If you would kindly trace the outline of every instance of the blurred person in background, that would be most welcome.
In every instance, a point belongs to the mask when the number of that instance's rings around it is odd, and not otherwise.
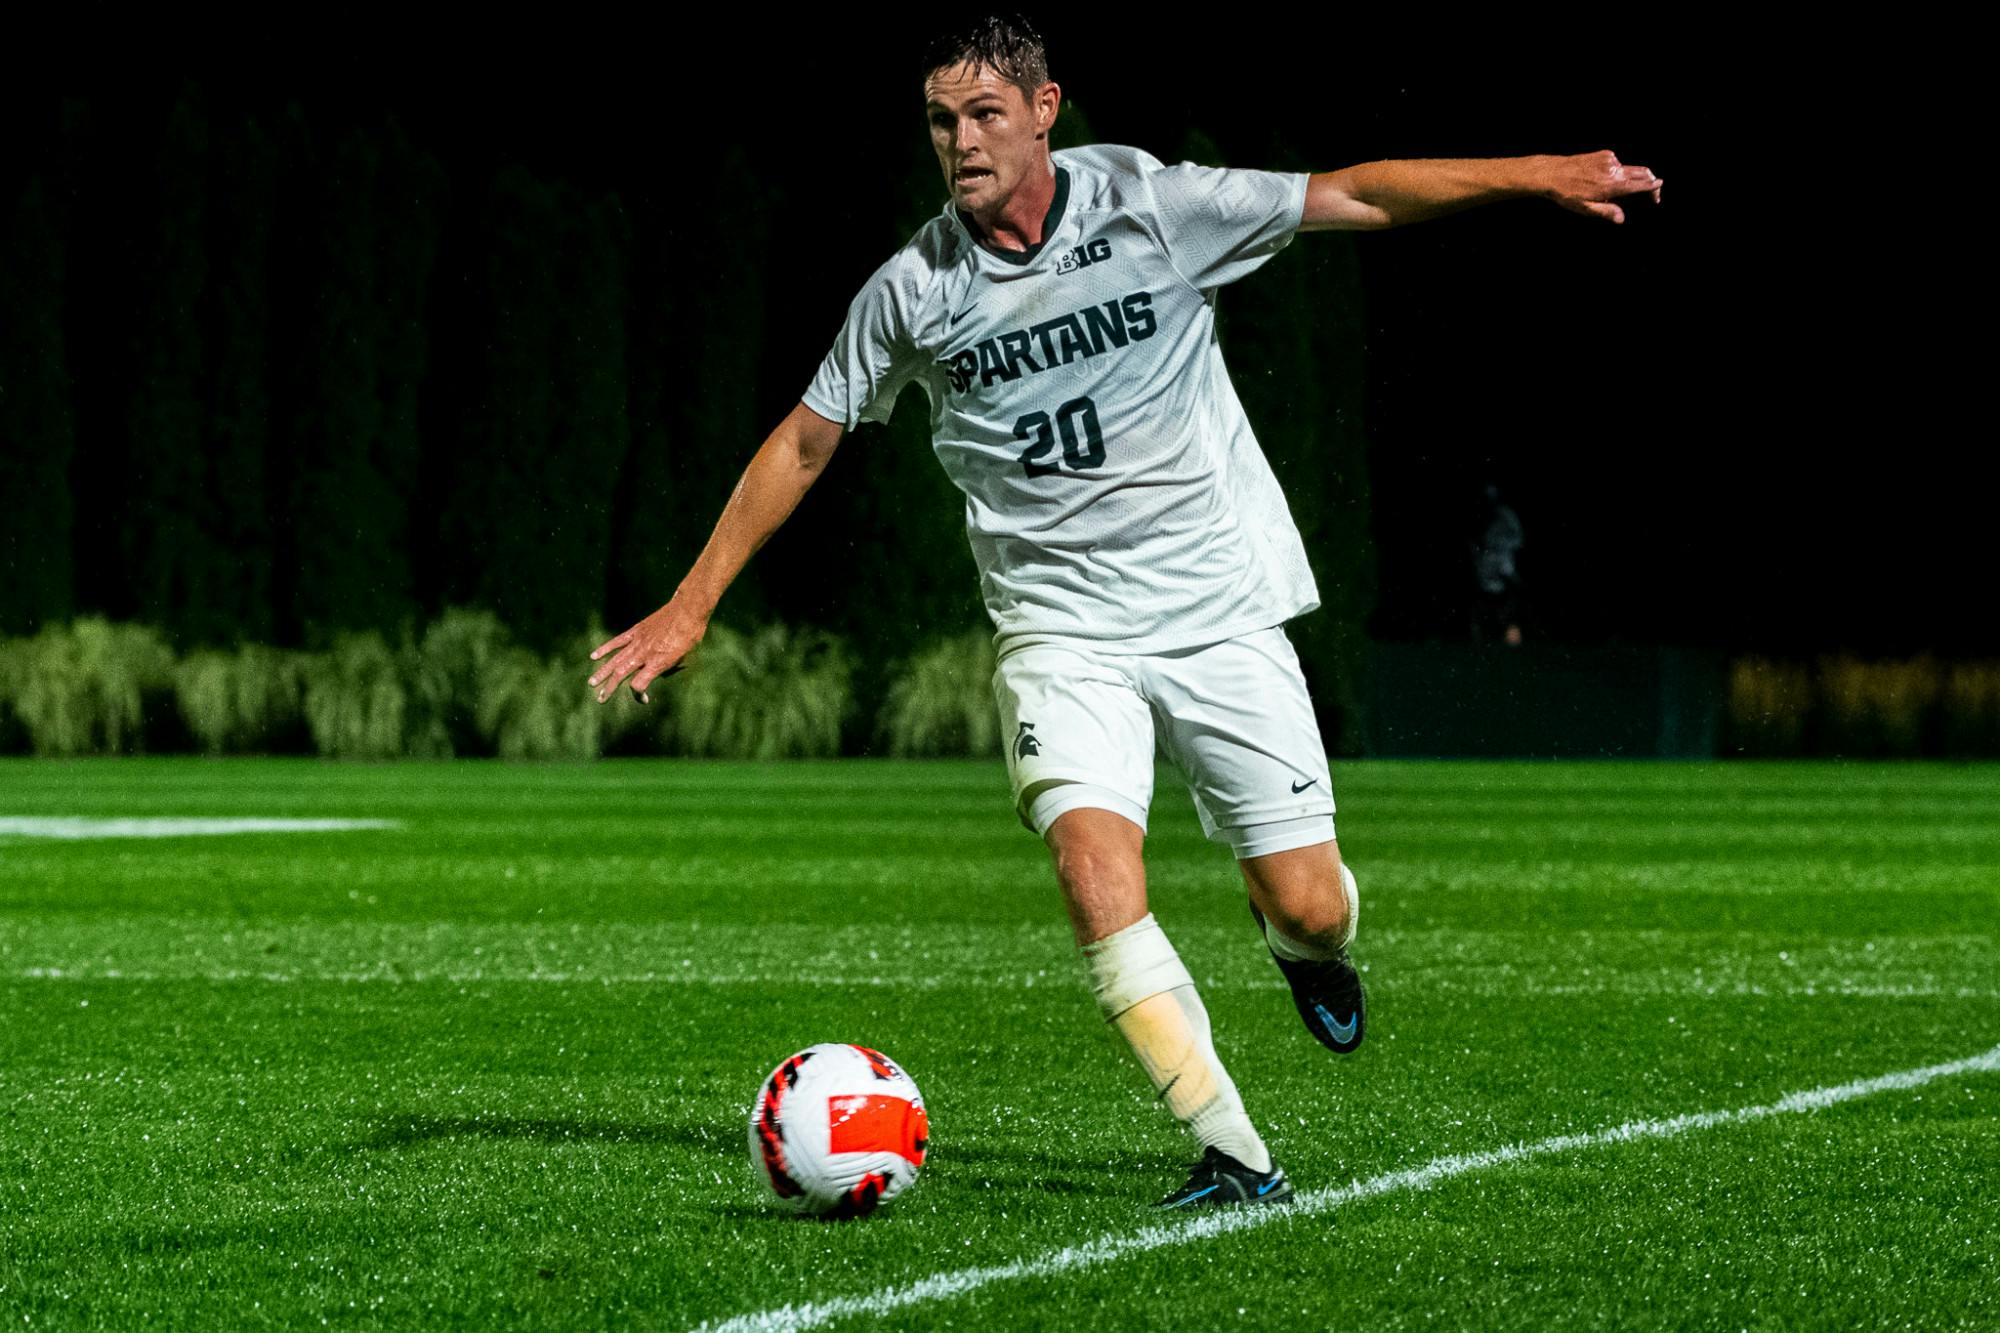
[[[1516,647],[1523,643],[1521,589],[1518,555],[1524,544],[1524,528],[1515,510],[1502,501],[1497,486],[1487,485],[1476,509],[1473,534],[1469,541],[1474,585],[1474,598],[1471,625],[1472,639],[1478,643],[1496,642]]]

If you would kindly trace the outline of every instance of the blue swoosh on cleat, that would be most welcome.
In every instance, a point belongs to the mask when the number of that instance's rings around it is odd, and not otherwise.
[[[1210,1186],[1175,1202],[1171,1206],[1175,1207],[1182,1206],[1215,1191],[1219,1186]]]
[[[1280,1178],[1275,1177],[1259,1186],[1256,1192],[1259,1197],[1263,1196],[1280,1183]]]
[[[1358,1027],[1359,1016],[1358,1011],[1344,1024],[1337,1022],[1323,1005],[1315,1004],[1314,1008],[1328,1031],[1335,1041],[1345,1045],[1352,1040]]]

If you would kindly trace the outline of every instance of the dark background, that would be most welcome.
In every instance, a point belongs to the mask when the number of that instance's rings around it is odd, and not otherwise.
[[[366,18],[341,31],[245,34],[247,58],[223,60],[176,33],[146,62],[65,56],[13,72],[5,96],[4,387],[6,632],[87,611],[154,620],[183,642],[311,642],[341,628],[398,628],[460,601],[491,605],[531,638],[553,643],[595,617],[616,629],[664,600],[694,554],[742,462],[808,382],[857,286],[943,198],[923,135],[913,28],[886,20],[787,26],[761,17],[663,35],[610,28],[386,41]],[[1973,441],[1942,407],[1954,360],[1907,297],[1935,279],[1940,238],[1914,226],[1877,164],[1871,112],[1805,71],[1632,21],[1624,31],[1549,35],[1355,24],[1217,33],[1045,16],[1054,73],[1096,140],[1244,165],[1328,168],[1380,157],[1614,150],[1667,180],[1664,206],[1634,205],[1624,228],[1521,201],[1386,234],[1306,237],[1222,301],[1231,367],[1312,534],[1322,581],[1378,641],[1464,636],[1474,502],[1493,483],[1524,520],[1525,624],[1538,642],[1667,644],[1775,654],[2000,652]],[[979,623],[955,499],[909,422],[856,440],[723,608],[725,618],[781,617],[899,642]],[[1333,490],[1299,500],[1314,450],[1330,459]]]

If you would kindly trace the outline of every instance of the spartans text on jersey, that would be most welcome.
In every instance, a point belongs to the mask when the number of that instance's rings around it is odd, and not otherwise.
[[[983,389],[996,381],[1011,382],[1026,373],[1036,373],[1151,338],[1157,329],[1150,293],[1141,291],[1039,322],[1023,330],[1008,331],[985,339],[940,362],[955,392],[966,392],[976,373]],[[1039,345],[1042,359],[1037,362],[1030,343]]]

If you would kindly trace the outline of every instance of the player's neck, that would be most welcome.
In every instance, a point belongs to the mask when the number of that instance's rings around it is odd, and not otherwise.
[[[1045,170],[1032,171],[1006,200],[988,214],[961,214],[983,243],[994,249],[1023,252],[1041,244],[1044,239],[1043,230],[1057,191],[1057,179],[1052,161],[1044,159]]]

